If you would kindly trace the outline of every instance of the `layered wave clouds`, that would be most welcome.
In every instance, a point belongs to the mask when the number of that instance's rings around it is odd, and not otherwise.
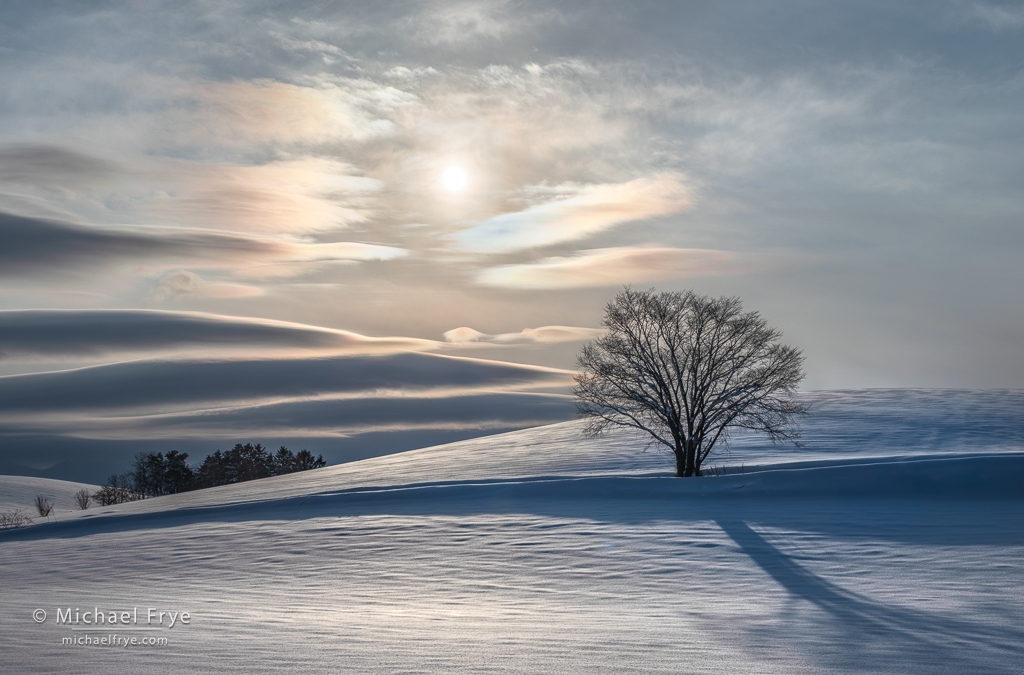
[[[460,349],[460,343],[401,337],[372,338],[351,332],[292,323],[190,312],[29,310],[0,312],[0,365],[30,370],[0,377],[0,466],[37,472],[29,463],[19,464],[23,447],[44,444],[54,458],[43,473],[61,476],[61,464],[85,459],[71,455],[97,452],[94,444],[83,451],[82,440],[117,442],[128,457],[154,441],[174,443],[196,455],[237,440],[282,439],[327,451],[357,445],[362,434],[373,434],[376,452],[391,450],[385,437],[417,431],[465,437],[571,419],[574,408],[568,392],[572,374],[559,369],[430,352]],[[525,328],[520,341],[584,339],[592,333],[571,327]]]
[[[570,405],[563,394],[531,392],[540,389],[562,389],[569,384],[568,373],[561,370],[442,355],[403,352],[308,358],[174,360],[140,360],[60,371],[0,377],[0,433],[53,433],[100,438],[140,437],[251,434],[342,435],[381,427],[405,429],[426,425],[433,428],[502,427],[526,426],[569,418]],[[482,407],[473,403],[479,397],[504,402],[500,405]],[[203,421],[195,429],[184,420]]]

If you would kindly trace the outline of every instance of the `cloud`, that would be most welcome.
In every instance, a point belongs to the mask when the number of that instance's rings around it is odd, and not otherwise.
[[[362,396],[369,394],[439,391],[448,395],[463,394],[475,390],[516,390],[569,385],[568,371],[494,361],[416,353],[387,353],[378,355],[352,355],[315,358],[295,358],[176,360],[142,360],[54,372],[0,376],[0,416],[15,417],[72,411],[89,411],[109,416],[146,413],[154,414],[248,403],[273,402],[287,399]]]
[[[467,43],[498,40],[536,25],[563,21],[561,14],[554,8],[532,8],[527,12],[520,11],[519,3],[512,3],[505,0],[448,0],[441,2],[427,3],[419,12],[401,19],[397,24],[405,31],[411,33],[417,41],[431,45],[453,46]]]
[[[458,344],[483,341],[491,337],[493,337],[468,327],[459,327],[445,332],[443,336],[447,342]]]
[[[663,175],[656,178],[641,178],[626,183],[594,185],[581,188],[574,196],[529,207],[523,211],[495,216],[453,235],[458,248],[471,252],[495,253],[519,250],[578,240],[627,222],[640,221],[679,212],[691,206],[686,189],[677,175]]]
[[[235,438],[259,435],[332,437],[368,433],[391,433],[412,429],[476,431],[517,428],[571,419],[574,409],[569,396],[551,391],[568,389],[571,373],[558,369],[422,353],[445,344],[402,337],[371,338],[354,333],[285,322],[197,313],[142,310],[0,310],[0,354],[7,360],[56,362],[62,359],[117,358],[120,362],[53,372],[0,376],[0,435],[40,434],[55,437],[110,439],[175,438],[188,439]],[[486,336],[502,340],[552,340],[582,329],[546,327],[511,336]]]
[[[384,76],[390,78],[401,80],[413,80],[425,77],[440,75],[440,72],[434,68],[429,66],[425,67],[417,67],[411,68],[404,66],[395,66],[385,71]]]
[[[111,264],[179,267],[186,264],[209,268],[234,268],[244,264],[388,260],[407,255],[405,250],[393,247],[355,242],[316,242],[293,239],[244,237],[240,234],[220,233],[181,228],[122,228],[84,226],[51,219],[32,218],[0,212],[0,277],[39,276],[58,276],[87,269],[106,268]],[[287,273],[298,274],[302,269],[293,265]]]
[[[109,177],[117,171],[114,163],[72,150],[54,145],[26,144],[0,146],[0,183],[12,183],[24,185],[55,187],[90,184]]]
[[[105,355],[123,359],[156,354],[167,356],[182,352],[197,356],[230,355],[234,357],[281,354],[385,354],[432,349],[438,346],[437,342],[401,337],[373,338],[346,331],[280,321],[192,312],[178,312],[146,310],[0,310],[0,355],[5,359],[53,359]]]
[[[249,240],[197,234],[183,234],[176,236],[162,237],[150,232],[127,229],[85,227],[53,220],[24,217],[0,212],[0,238],[3,242],[0,252],[0,276],[12,276],[61,273],[73,269],[102,267],[115,260],[130,261],[151,258],[209,257],[214,250],[224,254],[226,249],[244,253],[259,253],[261,247]]]
[[[732,272],[738,270],[736,254],[717,250],[650,247],[617,247],[582,251],[577,255],[569,257],[552,257],[533,263],[505,265],[486,269],[478,273],[477,282],[486,286],[529,289],[580,288],[641,283]]]
[[[567,326],[543,326],[538,328],[524,328],[520,333],[486,334],[468,327],[461,327],[447,331],[443,335],[447,342],[455,344],[496,343],[505,345],[520,344],[546,344],[590,340],[604,333],[602,329]]]
[[[482,432],[541,425],[572,419],[575,409],[573,399],[567,395],[512,392],[482,392],[478,393],[432,396],[365,396],[335,399],[317,399],[226,407],[207,410],[110,418],[94,416],[64,418],[37,425],[31,418],[6,424],[0,421],[0,433],[64,433],[79,438],[125,439],[158,438],[193,439],[271,437],[333,437],[372,433],[391,433],[413,430],[461,430]]]
[[[336,435],[409,429],[481,429],[512,428],[570,419],[574,408],[566,395],[543,390],[566,389],[571,382],[569,371],[484,360],[403,352],[302,358],[223,358],[133,361],[62,371],[0,377],[0,435],[37,434],[87,438],[202,438],[211,433],[230,437],[251,436],[254,432],[284,435]],[[149,325],[139,330],[149,336]]]
[[[999,32],[1017,30],[1024,28],[1024,7],[1018,5],[1011,5],[984,3],[971,4],[968,19],[973,23],[981,24],[993,32]]]
[[[382,115],[396,106],[413,102],[415,98],[395,88],[359,78],[334,77],[311,80],[306,84],[296,84],[264,78],[250,80],[182,82],[166,94],[166,98],[173,106],[166,119],[164,142],[175,144],[185,142],[194,147],[210,146],[251,153],[255,148],[304,146],[333,142],[362,142],[387,136],[393,131],[392,123]]]
[[[895,3],[849,3],[816,10],[785,2],[737,13],[722,4],[696,10],[684,3],[604,4],[598,12],[568,4],[429,0],[417,3],[299,3],[289,7],[238,3],[181,4],[155,15],[142,2],[56,14],[43,3],[24,3],[5,13],[10,29],[0,61],[0,209],[49,217],[22,231],[0,216],[0,269],[3,307],[133,307],[157,297],[235,313],[256,312],[257,302],[222,297],[271,284],[273,277],[308,274],[310,284],[276,284],[258,300],[259,314],[336,325],[386,326],[389,333],[435,335],[455,326],[589,324],[594,293],[507,293],[493,288],[572,288],[708,272],[704,259],[633,252],[601,261],[602,247],[739,249],[832,259],[836,265],[715,281],[774,312],[799,307],[797,325],[823,373],[851,361],[835,348],[838,334],[861,335],[855,348],[890,355],[888,329],[932,352],[978,342],[979,337],[921,330],[929,322],[988,327],[990,363],[1012,363],[1023,300],[1019,300],[1022,199],[1020,2],[958,0],[941,9]],[[684,219],[664,214],[633,228],[626,207],[643,200],[610,189],[671,176],[694,206]],[[448,162],[465,163],[472,185],[456,198],[440,196],[436,180]],[[855,382],[894,381],[888,365],[853,368]],[[400,264],[346,264],[352,260],[396,258],[409,250],[422,253]],[[935,367],[908,368],[901,377],[935,382]],[[523,252],[482,262],[477,253]],[[993,298],[984,312],[972,299],[980,293]],[[994,368],[990,381],[1007,382],[1006,368]],[[464,289],[468,276],[492,288]],[[822,307],[839,318],[822,323]]]
[[[327,55],[331,55],[331,57],[339,57],[346,60],[355,61],[346,52],[336,45],[322,41],[313,39],[295,39],[289,36],[271,30],[270,35],[277,40],[279,45],[285,50],[299,52],[308,52],[320,55],[325,58],[325,62],[332,63],[328,59]]]
[[[248,232],[305,233],[343,229],[366,221],[374,214],[376,193],[383,187],[380,182],[356,174],[350,165],[326,158],[303,158],[250,165],[219,163],[174,162],[163,171],[175,196],[162,199],[150,199],[140,205],[139,212],[147,218],[158,218],[172,223]]]
[[[165,276],[161,279],[152,295],[154,300],[178,300],[198,297],[221,298],[236,298],[257,296],[263,294],[263,290],[257,287],[239,284],[208,282],[195,273],[180,270]]]
[[[298,242],[292,244],[294,253],[283,259],[288,262],[359,261],[384,261],[405,257],[409,252],[400,248],[389,246],[356,242],[336,242],[306,243]]]

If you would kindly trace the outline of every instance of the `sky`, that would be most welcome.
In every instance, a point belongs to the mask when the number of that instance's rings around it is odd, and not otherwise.
[[[337,461],[572,418],[571,374],[580,345],[598,334],[603,305],[623,286],[738,296],[805,353],[807,390],[886,387],[1023,388],[1024,373],[1024,4],[988,2],[303,2],[11,0],[0,10],[0,472],[99,481],[140,451],[180,449],[195,458],[246,440],[313,450]]]

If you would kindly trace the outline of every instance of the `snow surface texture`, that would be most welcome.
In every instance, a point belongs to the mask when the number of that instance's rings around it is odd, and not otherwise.
[[[580,436],[577,422],[548,426],[243,484],[72,514],[58,522],[0,534],[0,673],[271,673],[1020,673],[1024,648],[1024,392],[878,391],[812,393],[803,449],[742,436],[714,464],[728,468],[724,476],[685,480],[670,478],[671,458],[626,433],[590,441]],[[141,628],[148,608],[191,613],[191,623],[152,631],[78,630],[56,623],[57,608],[112,610],[138,607]],[[167,637],[168,644],[127,647],[61,645],[63,637]],[[46,609],[46,622],[33,622],[34,609]]]

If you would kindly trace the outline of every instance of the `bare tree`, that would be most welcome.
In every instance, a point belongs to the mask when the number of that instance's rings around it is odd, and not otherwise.
[[[702,463],[717,445],[727,441],[729,430],[739,428],[764,432],[774,441],[782,439],[795,440],[799,432],[794,417],[807,411],[794,397],[796,386],[803,379],[801,351],[779,343],[782,333],[770,327],[757,312],[743,312],[739,298],[712,298],[688,292],[634,291],[628,287],[607,304],[602,322],[608,333],[585,345],[578,359],[575,393],[580,416],[590,420],[584,432],[593,436],[615,426],[636,428],[650,435],[654,441],[668,447],[675,455],[677,476],[700,476]]]
[[[52,513],[53,507],[53,503],[48,500],[44,495],[37,495],[34,504],[38,512],[41,517],[47,517]]]
[[[91,495],[91,499],[95,501],[102,506],[109,506],[144,499],[145,495],[136,489],[131,474],[113,474],[108,479],[105,485]]]
[[[74,499],[76,504],[80,510],[84,510],[88,509],[91,497],[89,490],[85,488],[83,488],[74,494]]]

